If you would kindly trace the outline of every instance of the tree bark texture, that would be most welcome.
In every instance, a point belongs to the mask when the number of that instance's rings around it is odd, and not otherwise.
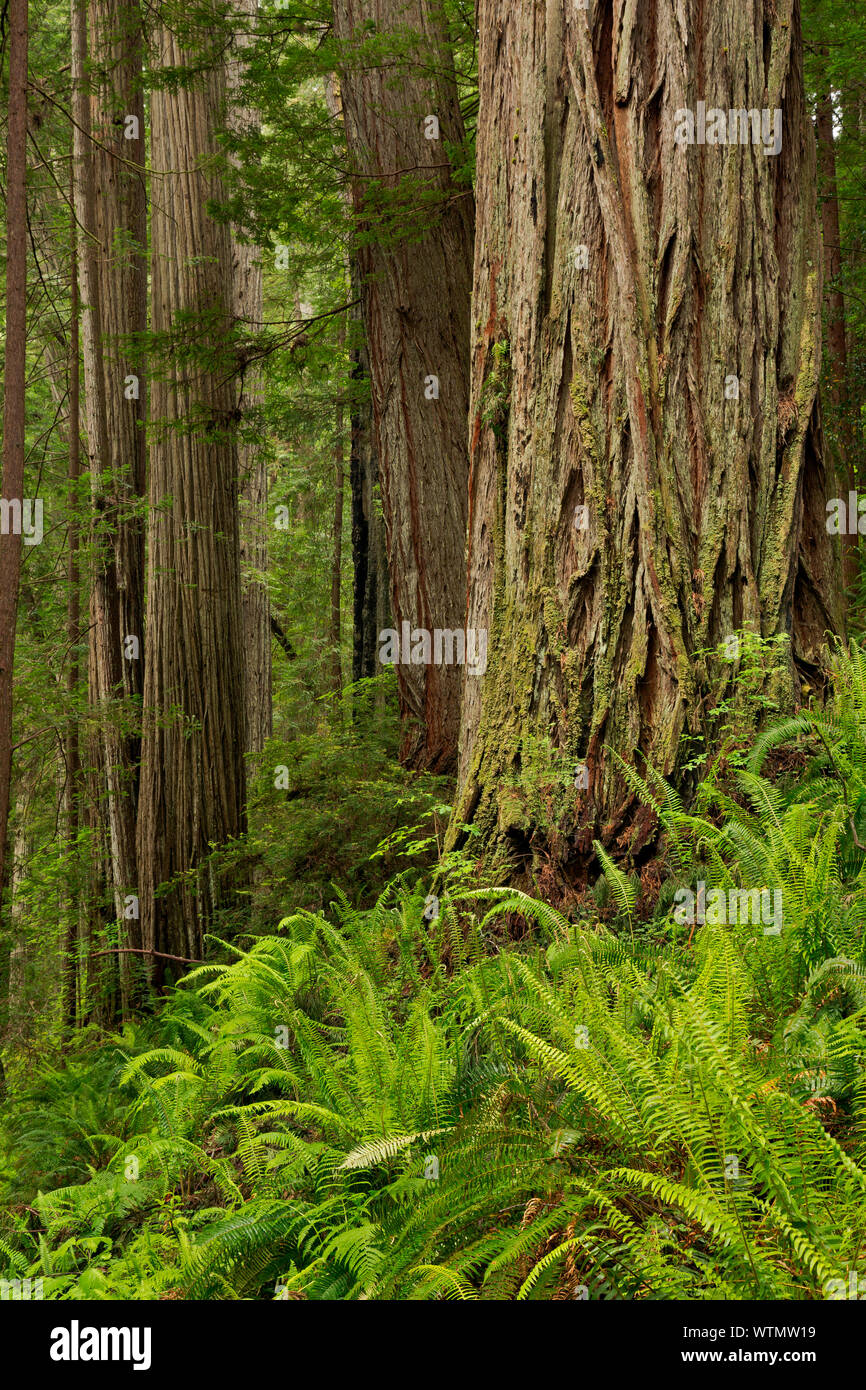
[[[539,837],[555,843],[558,861],[585,856],[595,835],[613,847],[636,849],[651,831],[605,748],[675,776],[681,735],[701,730],[704,704],[720,694],[709,650],[740,629],[792,638],[784,698],[793,698],[800,674],[821,668],[825,632],[839,627],[838,558],[824,528],[829,481],[821,456],[817,397],[821,344],[821,272],[814,137],[804,98],[799,8],[795,0],[745,0],[736,6],[597,0],[581,11],[572,0],[480,0],[477,232],[474,274],[467,626],[491,631],[486,676],[465,678],[458,800],[451,835],[473,817],[496,841],[526,858]],[[678,111],[712,108],[781,110],[782,144],[775,156],[753,143],[714,145],[676,141]],[[575,788],[575,769],[585,768],[589,786]]]
[[[394,618],[397,629],[406,620],[412,629],[463,628],[466,601],[464,574],[468,467],[466,443],[473,208],[470,190],[455,185],[445,143],[461,144],[464,130],[441,5],[432,0],[334,0],[335,35],[343,44],[341,88],[352,181],[365,326],[370,359],[374,432],[386,532]],[[404,727],[401,755],[409,765],[444,772],[455,765],[459,724],[460,670],[456,665],[400,665],[396,665]],[[417,34],[430,67],[399,67],[363,53],[364,26],[372,19],[379,34],[410,30]],[[377,207],[389,209],[392,238],[365,236]],[[414,204],[416,221],[410,236],[400,222]],[[438,118],[439,138],[427,139],[428,115]],[[424,226],[417,222],[418,195],[429,206]]]
[[[215,130],[225,104],[225,69],[217,59],[205,72],[180,50],[176,37],[164,27],[156,32],[156,67],[170,70],[189,65],[200,69],[185,85],[156,87],[152,100],[152,319],[157,341],[172,344],[152,370],[150,399],[152,418],[149,488],[148,577],[143,740],[138,836],[140,900],[143,947],[197,959],[216,899],[216,885],[207,856],[244,829],[245,739],[237,468],[234,428],[237,416],[237,388],[230,354],[214,345],[231,341],[231,231],[208,216],[206,204],[220,199],[220,186],[207,164],[215,152]]]

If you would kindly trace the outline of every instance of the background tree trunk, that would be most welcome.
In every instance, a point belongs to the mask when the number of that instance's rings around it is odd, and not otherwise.
[[[345,469],[344,412],[344,401],[341,393],[337,400],[335,414],[334,467],[334,506],[331,555],[330,608],[328,642],[331,669],[330,680],[331,689],[339,697],[343,685],[341,648],[342,608],[341,603],[342,547]],[[341,356],[343,355],[345,334],[340,333]],[[339,703],[335,708],[335,714],[339,713]]]
[[[825,361],[825,379],[828,384],[833,417],[835,464],[841,486],[846,493],[857,488],[854,436],[849,419],[847,344],[845,304],[841,286],[842,266],[841,241],[833,119],[833,100],[828,78],[818,98],[816,127],[821,200],[824,289],[827,330],[827,351]],[[858,534],[842,537],[844,579],[847,586],[854,585],[857,575]]]
[[[68,466],[67,629],[68,662],[66,676],[66,687],[70,710],[66,741],[66,794],[67,850],[70,861],[71,890],[68,896],[68,914],[62,964],[63,971],[61,1009],[63,1024],[74,1029],[77,1020],[78,938],[80,902],[80,878],[77,867],[77,846],[80,823],[80,794],[81,768],[78,718],[76,704],[80,673],[79,663],[80,621],[79,524],[78,520],[80,467],[80,360],[77,249],[77,229],[74,213],[70,219],[70,322],[68,364],[69,386]]]
[[[145,429],[147,386],[142,334],[147,330],[147,205],[141,16],[137,0],[90,0],[91,50],[99,78],[94,94],[93,132],[98,143],[93,147],[96,223],[109,459],[108,474],[98,504],[113,529],[119,628],[123,638],[134,634],[143,646],[144,566],[144,525],[141,502],[145,493],[146,451]],[[142,697],[144,680],[142,659],[121,661],[122,685],[127,696]],[[134,809],[138,739],[129,740],[125,772],[133,785],[130,797]]]
[[[268,482],[265,451],[257,440],[259,427],[254,415],[261,405],[261,375],[254,365],[241,376],[238,403],[240,415],[237,455],[240,495],[240,547],[242,578],[242,615],[243,621],[246,752],[258,755],[272,732],[272,711],[270,602],[266,578],[268,559]],[[263,293],[261,249],[232,235],[232,308],[235,319],[251,333],[261,331],[263,316]],[[257,12],[257,0],[234,0],[234,7],[243,22],[235,37],[239,56],[228,67],[229,98],[234,98],[244,74],[242,55],[250,40],[250,26]],[[245,131],[258,125],[257,113],[244,107],[239,97],[230,112],[230,122],[236,130]]]
[[[485,678],[465,677],[459,795],[450,836],[473,817],[492,841],[525,856],[542,839],[560,862],[586,854],[594,837],[636,850],[651,832],[604,747],[676,776],[679,737],[702,730],[702,701],[720,686],[704,653],[739,628],[768,637],[790,633],[793,651],[780,700],[794,697],[800,673],[820,669],[824,633],[838,627],[837,566],[825,526],[827,489],[816,408],[821,342],[821,284],[814,139],[804,100],[799,10],[793,0],[781,0],[770,14],[759,0],[728,8],[687,1],[683,13],[653,0],[637,5],[480,2],[478,166],[470,459],[469,627],[490,628],[490,660]],[[676,112],[707,107],[782,109],[782,150],[675,143]],[[589,788],[575,790],[575,768],[586,765]]]
[[[26,190],[28,30],[28,0],[8,0],[9,87],[7,123],[5,337],[2,495],[6,501],[18,500],[23,506],[25,433],[27,250],[27,215]],[[9,534],[0,535],[0,896],[5,879],[6,846],[11,790],[12,746],[12,685],[22,544],[22,537],[10,523]]]
[[[202,164],[215,155],[215,131],[224,109],[225,74],[217,54],[209,68],[181,51],[174,35],[162,27],[156,32],[157,67],[173,70],[189,65],[196,68],[195,86],[157,87],[152,98],[152,154],[154,186],[152,221],[152,300],[154,333],[173,336],[172,345],[153,374],[150,397],[153,417],[149,488],[149,556],[143,738],[138,844],[143,947],[191,958],[201,957],[203,932],[213,913],[215,882],[204,866],[212,846],[221,846],[244,829],[244,759],[245,733],[237,469],[234,430],[238,404],[232,334],[230,230],[207,215],[206,204],[221,197],[217,180]],[[172,881],[171,891],[156,896],[157,887]],[[202,344],[216,345],[207,355]]]
[[[352,387],[350,462],[350,481],[352,516],[353,610],[353,681],[374,677],[382,671],[378,663],[379,644],[378,633],[391,626],[387,550],[379,487],[379,474],[373,429],[369,359],[360,307],[352,310],[352,332],[354,345],[350,348]],[[355,257],[351,257],[352,299],[360,298],[360,284]]]
[[[455,186],[445,150],[446,142],[461,144],[464,131],[441,5],[435,0],[334,0],[335,34],[344,43],[341,87],[358,231],[367,228],[385,199],[393,218],[394,240],[364,238],[357,248],[372,385],[372,406],[396,627],[407,621],[412,629],[462,628],[465,611],[464,565],[468,466],[466,444],[473,209],[471,192]],[[459,723],[460,671],[455,665],[397,665],[404,726],[402,758],[411,765],[444,772],[455,764]],[[420,35],[428,69],[412,64],[396,79],[393,64],[356,53],[372,19],[378,36],[406,28]],[[438,117],[439,139],[425,138],[425,117]],[[439,399],[425,398],[425,382],[438,377]],[[415,206],[412,236],[400,221]],[[421,192],[428,207],[419,224],[416,200]]]
[[[389,626],[387,554],[378,485],[378,465],[374,447],[369,356],[364,331],[363,284],[357,254],[350,249],[347,260],[350,301],[349,317],[350,397],[350,474],[353,602],[352,682],[377,675],[380,631]],[[346,138],[341,91],[336,75],[331,75],[326,92],[329,111],[341,130],[339,150]],[[344,483],[344,459],[341,451],[337,466],[337,490],[341,532]],[[343,192],[351,225],[352,199],[348,185]],[[339,583],[336,546],[331,592]],[[338,434],[343,429],[342,402],[339,409]]]
[[[126,381],[134,375],[139,391],[144,381],[139,348],[132,348],[127,337],[146,328],[146,281],[142,242],[146,232],[142,176],[121,163],[142,143],[124,140],[124,107],[130,107],[142,121],[140,30],[129,32],[130,15],[112,0],[91,0],[89,27],[87,0],[72,0],[73,135],[76,215],[82,232],[78,239],[86,420],[91,482],[93,573],[89,630],[101,740],[110,861],[109,867],[122,946],[138,944],[138,921],[124,916],[124,904],[137,890],[135,831],[138,740],[124,728],[130,717],[118,704],[125,696],[141,694],[143,538],[135,503],[145,484],[141,400],[128,399]],[[123,1014],[128,1016],[131,998],[131,957],[118,956]],[[137,659],[125,659],[125,642],[130,635],[140,644]],[[97,83],[89,74],[91,48]]]

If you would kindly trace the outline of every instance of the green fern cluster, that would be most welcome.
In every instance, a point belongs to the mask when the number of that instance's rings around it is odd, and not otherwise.
[[[839,661],[839,704],[831,711],[803,715],[760,739],[728,788],[709,780],[696,807],[688,811],[660,776],[621,772],[660,819],[669,875],[651,931],[636,931],[642,907],[636,885],[596,846],[618,916],[609,924],[570,921],[550,905],[517,891],[438,883],[439,916],[424,915],[426,886],[401,877],[365,912],[339,895],[331,915],[298,912],[244,950],[222,941],[231,963],[206,965],[188,976],[152,1023],[128,1034],[92,1057],[47,1075],[11,1115],[31,1168],[50,1149],[49,1180],[26,1207],[11,1202],[0,1233],[0,1259],[9,1274],[42,1274],[47,1297],[246,1299],[808,1299],[825,1297],[829,1282],[861,1269],[866,1225],[866,963],[864,959],[864,854],[859,850],[866,719],[866,662],[858,650]],[[784,902],[784,930],[769,937],[753,922],[696,923],[689,935],[670,913],[673,891],[701,879],[711,888],[779,890]],[[788,789],[763,775],[768,752],[780,740],[796,740],[811,762]],[[520,916],[529,926],[517,945],[504,928]]]

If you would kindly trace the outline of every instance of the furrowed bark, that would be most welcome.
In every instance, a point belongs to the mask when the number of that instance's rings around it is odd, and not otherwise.
[[[778,697],[793,701],[801,678],[821,670],[825,632],[840,628],[837,559],[824,527],[828,484],[821,455],[817,394],[820,359],[821,255],[817,225],[815,143],[804,99],[799,9],[794,0],[736,5],[593,3],[583,12],[570,0],[512,6],[505,0],[479,0],[480,84],[470,452],[469,627],[491,629],[487,675],[465,680],[458,797],[450,838],[471,818],[497,843],[525,861],[541,842],[559,863],[587,858],[595,836],[618,848],[639,849],[652,831],[605,748],[676,777],[682,734],[703,732],[703,702],[721,693],[708,651],[739,629],[792,639]],[[674,140],[679,110],[696,112],[699,100],[715,108],[781,110],[783,144],[775,156],[752,143],[687,145]],[[589,786],[575,789],[574,771],[584,766]]]
[[[234,431],[237,415],[236,365],[231,347],[231,250],[229,229],[207,215],[207,202],[220,200],[222,189],[207,163],[215,155],[215,132],[225,107],[225,72],[217,54],[209,68],[182,51],[174,34],[161,26],[155,35],[156,70],[195,66],[198,72],[182,86],[158,84],[152,99],[152,298],[153,328],[162,350],[151,381],[152,437],[149,484],[149,560],[141,791],[137,831],[143,947],[151,950],[198,959],[219,890],[208,856],[244,829],[245,775],[243,755],[245,740],[237,468]],[[157,958],[154,974],[159,983],[164,963]]]
[[[350,161],[365,328],[370,360],[374,430],[386,534],[394,618],[398,631],[405,620],[412,630],[463,629],[465,609],[463,566],[466,533],[468,364],[473,208],[471,192],[455,185],[444,146],[463,142],[464,131],[441,6],[433,0],[334,0],[335,34],[342,44],[341,92]],[[454,766],[459,723],[460,671],[456,665],[401,664],[396,665],[404,730],[401,757],[411,765],[444,772]],[[368,20],[374,21],[379,34],[410,31],[420,36],[429,69],[411,65],[395,79],[394,65],[359,53]],[[392,242],[367,234],[378,207],[387,209]],[[439,139],[425,139],[425,117],[438,117]],[[400,222],[414,207],[412,234]],[[432,377],[438,378],[438,400],[429,395]],[[428,208],[418,220],[419,195]]]

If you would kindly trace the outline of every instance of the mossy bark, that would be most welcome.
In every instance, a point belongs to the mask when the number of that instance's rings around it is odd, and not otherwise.
[[[817,398],[820,352],[821,268],[813,134],[803,90],[799,9],[794,0],[746,0],[734,7],[594,2],[584,12],[564,0],[479,0],[480,92],[470,425],[469,626],[491,630],[487,676],[465,681],[458,796],[451,839],[473,818],[490,841],[526,851],[535,843],[565,862],[588,854],[593,838],[632,849],[649,833],[606,748],[675,776],[683,732],[698,732],[711,685],[704,653],[738,630],[791,638],[784,699],[795,700],[803,673],[819,669],[826,631],[839,628],[838,561],[824,528],[825,479]],[[782,146],[776,156],[751,143],[714,146],[675,142],[676,112],[703,101],[717,108],[782,110]],[[526,754],[547,744],[560,781],[552,834],[528,808]],[[508,405],[502,406],[495,346],[508,340]],[[589,787],[574,788],[573,769],[586,766]],[[500,398],[499,419],[490,419],[491,394]]]

